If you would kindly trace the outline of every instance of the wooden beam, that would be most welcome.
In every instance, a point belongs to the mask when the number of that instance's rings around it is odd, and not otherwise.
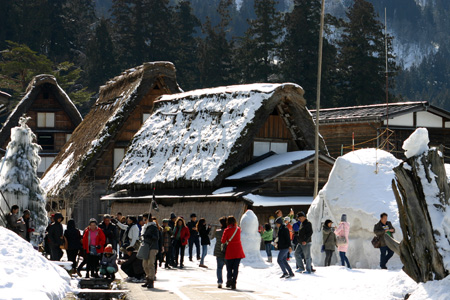
[[[305,168],[306,178],[309,178],[310,176],[310,165],[308,161],[305,165]]]

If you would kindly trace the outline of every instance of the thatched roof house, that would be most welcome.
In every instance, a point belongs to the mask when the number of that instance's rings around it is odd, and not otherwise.
[[[109,201],[116,201],[112,206],[121,210],[132,209],[128,202],[146,202],[153,187],[156,187],[159,201],[173,206],[178,201],[178,208],[174,206],[168,209],[186,209],[206,212],[217,211],[222,215],[227,206],[236,211],[244,211],[244,206],[252,202],[244,200],[241,196],[259,185],[249,185],[229,193],[213,192],[222,187],[226,178],[249,163],[255,162],[271,151],[278,153],[314,149],[314,123],[303,96],[304,90],[298,85],[288,83],[284,84],[255,84],[223,87],[193,91],[174,95],[165,95],[155,102],[153,113],[135,136],[123,160],[112,177],[111,185],[115,190],[126,189],[126,193],[122,192],[103,198]],[[325,143],[321,139],[320,148],[327,155]],[[234,206],[230,203],[217,204],[217,200],[235,202]],[[209,209],[215,205],[224,209]],[[177,211],[186,215],[189,211]]]
[[[33,77],[27,88],[25,95],[10,114],[0,131],[0,148],[5,149],[10,139],[11,129],[18,125],[19,118],[25,114],[31,118],[28,125],[37,136],[37,142],[43,149],[40,154],[43,157],[39,172],[44,172],[64,145],[72,132],[81,123],[82,118],[78,110],[66,93],[58,84],[55,77],[51,75],[44,74]]]
[[[99,97],[89,113],[75,131],[65,147],[45,174],[42,180],[42,185],[46,192],[49,199],[53,201],[64,200],[76,191],[86,190],[87,195],[80,195],[78,199],[71,199],[72,206],[76,204],[75,216],[79,222],[86,222],[92,217],[97,217],[97,214],[105,212],[105,208],[100,207],[99,197],[106,193],[108,180],[118,163],[122,160],[125,149],[133,136],[149,115],[152,109],[154,99],[163,94],[177,93],[181,91],[176,81],[175,68],[171,62],[151,62],[126,71],[109,81],[101,87]]]

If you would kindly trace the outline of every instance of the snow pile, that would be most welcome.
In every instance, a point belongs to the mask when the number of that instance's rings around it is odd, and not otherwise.
[[[241,232],[241,240],[243,249],[246,257],[242,261],[243,264],[249,266],[257,268],[265,268],[267,267],[260,253],[261,237],[258,231],[258,227],[259,223],[257,217],[252,210],[247,210],[245,214],[241,218],[240,222]]]
[[[420,283],[415,291],[411,295],[407,300],[422,300],[426,299],[441,300],[446,300],[449,296],[450,276],[448,276],[442,280],[436,281],[429,281],[426,283]]]
[[[418,128],[405,140],[402,147],[405,151],[405,156],[408,158],[420,155],[425,152],[429,150],[428,145],[429,141],[428,132],[426,128]]]
[[[394,236],[398,241],[402,237],[398,215],[398,209],[391,185],[394,178],[393,168],[402,162],[389,153],[382,150],[372,149],[361,149],[347,154],[337,159],[331,172],[327,183],[313,202],[308,212],[308,219],[312,222],[314,230],[312,252],[313,260],[316,265],[323,265],[324,254],[320,252],[322,241],[322,224],[326,219],[330,219],[337,225],[342,214],[347,214],[347,219],[350,224],[349,247],[347,255],[353,268],[377,268],[379,264],[379,258],[380,254],[378,249],[374,249],[370,241],[373,237],[373,227],[379,221],[379,217],[382,212],[386,212],[396,231]],[[398,256],[394,256],[387,266],[392,266],[400,263]]]
[[[277,89],[287,86],[301,87],[291,84],[251,84],[198,90],[172,95],[164,95],[155,104],[154,111],[134,138],[123,160],[117,169],[112,181],[112,186],[119,186],[131,184],[152,184],[158,182],[167,182],[180,180],[199,181],[205,182],[214,180],[229,157],[234,154],[233,149],[238,139],[246,135],[259,109],[263,109],[264,105]]]
[[[314,155],[314,151],[295,151],[293,152],[289,152],[280,154],[276,154],[269,157],[263,160],[253,164],[247,167],[235,174],[226,178],[227,180],[231,180],[240,179],[253,175],[265,170],[281,166],[292,165],[294,161],[299,161],[304,159],[312,155]]]
[[[28,243],[10,230],[0,227],[0,299],[56,299],[63,299],[65,295],[70,289],[70,278],[66,271],[47,260]]]

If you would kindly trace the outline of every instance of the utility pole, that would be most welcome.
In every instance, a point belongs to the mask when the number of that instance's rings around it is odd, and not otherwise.
[[[314,182],[314,199],[318,195],[319,177],[319,123],[320,111],[319,113],[320,107],[321,84],[322,62],[323,37],[324,20],[325,0],[322,0],[321,7],[320,31],[319,34],[319,47],[318,62],[317,85],[316,108],[315,146],[315,150],[314,171],[315,175]]]

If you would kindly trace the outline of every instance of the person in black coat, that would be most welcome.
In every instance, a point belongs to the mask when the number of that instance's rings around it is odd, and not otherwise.
[[[197,217],[195,213],[194,213],[189,217],[191,217],[191,221],[190,221],[185,225],[189,228],[190,236],[188,241],[189,249],[189,260],[192,261],[193,251],[194,244],[196,248],[197,260],[200,260],[200,248],[199,237],[199,233],[197,229],[197,223],[198,225]]]
[[[104,246],[108,245],[108,244],[112,245],[113,249],[117,250],[118,237],[118,233],[117,226],[112,223],[111,221],[111,217],[109,214],[105,214],[103,218],[103,222],[99,223],[99,228],[103,230],[104,233],[106,238],[106,242]]]
[[[129,258],[125,260],[120,260],[119,263],[121,266],[122,271],[126,273],[128,277],[133,278],[140,280],[144,278],[145,278],[145,273],[143,267],[142,260],[136,257],[137,253],[137,252],[134,247],[130,246],[126,249],[127,255]]]
[[[312,239],[311,238],[313,233],[312,224],[308,221],[304,212],[300,212],[298,215],[301,223],[299,230],[298,237],[298,241],[303,253],[306,264],[306,269],[305,273],[309,275],[312,271],[312,267],[311,248],[312,242],[311,244]],[[301,269],[304,269],[303,262],[304,261],[300,261],[299,264]]]
[[[81,240],[82,238],[80,231],[75,225],[75,221],[73,220],[69,220],[67,224],[67,228],[64,233],[64,236],[67,240],[67,249],[66,249],[68,260],[72,262],[72,271],[74,272],[77,268],[77,257],[79,252],[82,248]]]
[[[61,223],[64,219],[61,213],[55,213],[54,218],[54,223],[51,224],[48,229],[48,237],[50,252],[50,259],[54,261],[60,261],[61,257],[62,257],[63,253],[60,247],[63,243],[64,242],[63,237],[63,232],[64,234],[63,228]]]
[[[202,217],[197,224],[197,230],[199,233],[201,241],[202,249],[202,254],[199,267],[207,268],[208,267],[204,264],[204,260],[207,254],[208,246],[209,244],[210,246],[210,241],[209,234],[211,230],[211,226],[210,225],[206,226],[206,220]]]
[[[285,226],[283,217],[278,217],[275,222],[278,229],[278,234],[277,241],[279,253],[278,256],[277,261],[283,273],[282,278],[289,278],[294,276],[293,272],[287,261],[288,255],[292,250],[291,247],[291,243],[289,229]]]

